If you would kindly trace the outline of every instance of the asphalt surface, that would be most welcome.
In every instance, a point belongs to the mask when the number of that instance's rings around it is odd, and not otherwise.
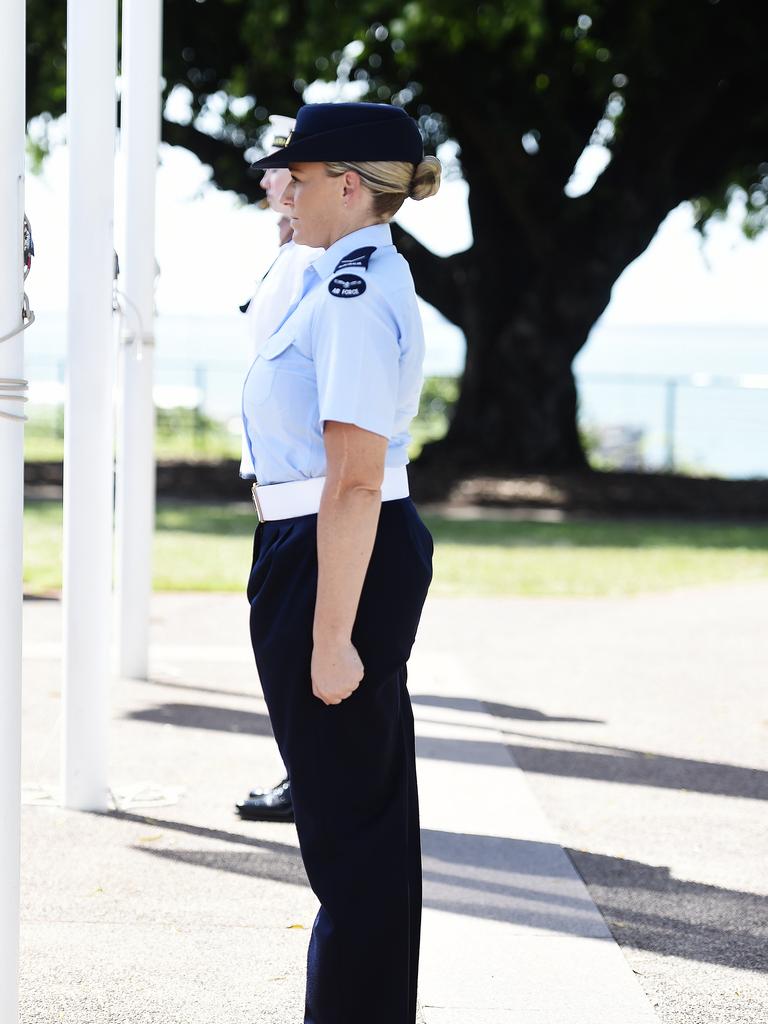
[[[755,582],[624,598],[444,601],[424,625],[450,645],[496,720],[507,744],[660,1017],[671,1024],[731,1024],[768,1021],[768,602],[768,583]]]
[[[622,972],[633,976],[657,1020],[678,1024],[763,1024],[768,1016],[768,815],[768,708],[766,670],[768,584],[756,583],[627,598],[593,599],[433,599],[428,604],[411,671],[423,782],[427,895],[424,1021],[606,1023],[648,1019]],[[304,955],[316,904],[305,879],[292,826],[239,822],[232,805],[253,785],[277,781],[282,773],[247,646],[246,604],[238,595],[161,595],[155,598],[151,682],[120,680],[114,684],[109,776],[118,810],[105,815],[68,811],[56,805],[60,716],[60,603],[26,601],[21,1023],[297,1022],[301,1019]],[[434,995],[449,987],[439,943],[464,936],[456,997],[448,1008]],[[502,947],[510,954],[484,977],[483,971]],[[498,981],[497,1001],[482,1004],[483,992]],[[544,997],[560,981],[556,1013]],[[628,992],[637,1016],[621,1010],[620,997]]]

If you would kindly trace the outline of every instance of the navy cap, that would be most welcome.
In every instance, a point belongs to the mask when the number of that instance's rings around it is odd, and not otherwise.
[[[415,121],[400,108],[386,104],[356,102],[307,104],[298,110],[295,127],[283,148],[253,163],[253,168],[264,169],[287,166],[298,162],[375,161],[400,161],[418,164],[423,160],[423,141]]]

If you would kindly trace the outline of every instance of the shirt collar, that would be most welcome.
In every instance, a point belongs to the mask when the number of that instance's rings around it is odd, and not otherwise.
[[[309,264],[322,280],[328,277],[334,270],[339,261],[344,257],[355,250],[367,246],[374,246],[378,248],[393,244],[390,225],[381,223],[364,227],[343,236],[335,242],[321,255]]]

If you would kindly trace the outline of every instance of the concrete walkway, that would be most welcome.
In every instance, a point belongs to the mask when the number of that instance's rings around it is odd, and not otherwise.
[[[423,822],[425,889],[424,955],[420,983],[421,1000],[426,1024],[502,1024],[508,1022],[564,1024],[652,1024],[656,1017],[601,915],[496,730],[496,724],[480,702],[461,696],[466,690],[447,664],[434,676],[435,657],[431,666],[416,672],[415,698],[421,698],[426,685],[430,696],[457,696],[462,710],[417,704]]]
[[[302,1018],[304,957],[316,903],[303,873],[293,826],[240,822],[232,806],[252,785],[275,782],[282,774],[247,643],[247,604],[237,595],[158,595],[154,604],[151,682],[119,680],[113,686],[110,781],[118,810],[102,816],[63,810],[56,802],[60,692],[60,605],[54,601],[25,602],[25,645],[22,1022],[208,1024],[297,1024]],[[540,798],[511,754],[508,718],[487,675],[494,664],[500,686],[508,663],[510,624],[547,615],[547,602],[470,602],[430,601],[409,674],[417,721],[424,852],[425,910],[420,997],[424,1024],[651,1024],[658,1019],[696,1024],[708,1018],[655,1010],[576,869],[574,851],[566,854],[557,815],[543,813]],[[492,629],[484,644],[488,659],[467,660],[460,641]],[[599,602],[573,602],[567,606],[576,617]],[[549,625],[555,624],[561,603],[551,601]],[[570,711],[579,709],[579,693],[571,692]],[[583,722],[601,720],[583,711]]]

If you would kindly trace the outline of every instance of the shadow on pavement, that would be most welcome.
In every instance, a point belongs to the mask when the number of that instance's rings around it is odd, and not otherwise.
[[[232,696],[230,697],[263,700],[262,694],[257,681],[253,689],[241,690],[226,689],[222,687],[204,685],[200,683],[191,683],[168,679],[162,676],[153,676],[147,680],[131,680],[131,682],[138,682],[141,686],[152,685],[162,688],[183,689],[181,690],[215,694],[222,697]]]
[[[499,729],[499,733],[505,738],[505,747],[523,771],[550,775],[590,779],[601,781],[764,800],[768,799],[768,772],[758,769],[649,753],[639,750],[585,743],[589,750],[566,749],[562,746],[535,746],[535,740],[542,739],[549,743],[576,746],[575,742],[558,737],[541,737]],[[429,737],[417,739],[417,755],[426,758],[466,763],[499,765],[497,741],[467,740],[452,738]],[[517,735],[526,743],[515,743],[506,738]]]
[[[169,860],[304,886],[308,885],[299,850],[295,845],[244,835],[239,833],[123,811],[106,811],[103,816],[126,821],[131,821],[171,831],[177,831],[208,839],[213,839],[249,848],[246,852],[235,850],[159,850],[141,846],[133,846],[136,851]]]
[[[682,880],[672,876],[668,868],[567,848],[568,854],[590,890],[619,943],[671,956],[768,973],[768,898],[756,894]]]
[[[524,771],[553,775],[763,800],[768,800],[768,772],[758,769],[650,753],[640,750],[512,731],[499,724],[488,741],[437,737],[417,738],[417,754],[425,758],[475,764],[499,764],[498,734],[504,737],[505,748]],[[272,731],[268,714],[209,705],[178,703],[167,703],[127,713],[128,719],[219,731],[271,737]],[[504,708],[502,717],[549,722],[587,722],[591,720],[547,716],[532,709],[486,704],[487,709]],[[435,698],[418,696],[415,703],[475,710],[478,704],[449,697],[444,705]],[[521,743],[512,742],[512,736],[525,741]],[[536,740],[543,740],[546,745],[536,746]]]
[[[768,799],[768,772],[747,767],[688,759],[555,736],[541,736],[509,729],[500,721],[494,731],[504,737],[505,745],[523,771],[638,785],[764,800]],[[498,764],[498,755],[492,744],[481,741],[428,737],[417,741],[417,753],[423,757],[482,764]],[[550,716],[538,710],[485,701],[482,707],[496,718],[561,723],[603,724],[600,720]],[[477,711],[477,703],[471,699],[418,694],[412,697],[413,705],[449,708],[461,711]],[[515,737],[525,742],[517,744],[507,737]],[[537,740],[544,741],[546,746],[535,745]],[[484,726],[469,726],[481,730]]]
[[[595,901],[615,938],[620,944],[695,961],[713,963],[756,971],[768,971],[768,899],[759,895],[673,878],[668,868],[572,849],[564,851],[589,888],[591,900],[579,895],[563,868],[563,851],[558,845],[493,836],[422,830],[425,908],[505,922],[513,926],[545,929],[565,934],[600,937],[606,934],[591,901]],[[108,812],[107,816],[230,843],[246,850],[166,850],[135,846],[137,852],[157,858],[300,886],[308,885],[297,846],[191,824],[126,812]]]
[[[433,909],[499,921],[515,926],[549,930],[571,935],[608,938],[605,925],[581,887],[575,885],[560,845],[486,835],[464,834],[422,829],[424,905]]]
[[[482,708],[497,717],[531,721],[594,724],[605,724],[604,720],[591,719],[578,717],[569,717],[551,716],[536,709],[512,706],[500,703],[484,701]],[[477,712],[479,703],[476,699],[419,694],[412,694],[411,699],[413,705],[425,705],[462,711]]]
[[[227,733],[242,733],[269,737],[273,735],[268,715],[264,713],[236,710],[231,708],[200,704],[174,703],[165,703],[140,710],[130,712],[124,716],[125,719],[219,731]]]
[[[567,749],[532,745],[540,738],[557,743],[567,742],[571,746],[582,746],[574,741],[517,734],[527,742],[519,744],[505,741],[515,760],[524,771],[654,787],[762,800],[768,799],[768,772],[741,766],[695,760],[594,743],[582,744],[590,750]],[[505,737],[516,734],[501,729]]]

